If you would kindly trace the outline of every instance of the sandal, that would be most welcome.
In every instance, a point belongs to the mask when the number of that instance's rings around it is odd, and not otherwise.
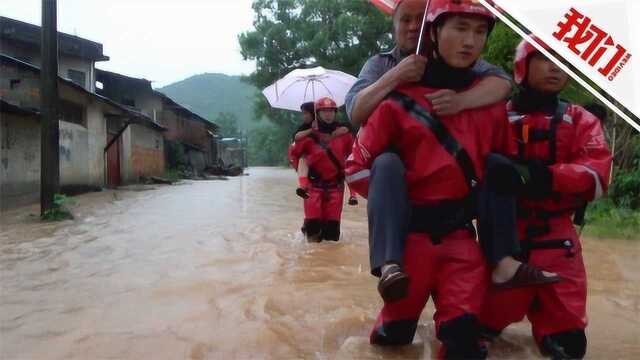
[[[409,281],[409,276],[401,270],[400,266],[395,264],[388,267],[382,275],[378,284],[378,292],[385,302],[389,303],[397,301],[407,296]]]
[[[529,265],[523,262],[518,268],[513,277],[507,281],[499,283],[493,283],[494,286],[499,289],[507,289],[537,285],[554,283],[558,282],[562,279],[559,275],[551,276],[545,276],[541,270]]]
[[[309,197],[308,191],[304,188],[297,188],[296,191],[296,195],[304,199],[308,199]]]

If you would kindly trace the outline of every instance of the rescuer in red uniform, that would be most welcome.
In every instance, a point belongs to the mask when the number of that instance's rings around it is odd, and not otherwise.
[[[340,234],[340,219],[343,205],[344,185],[344,167],[346,158],[350,154],[353,142],[353,135],[348,131],[336,136],[333,132],[340,126],[336,119],[337,108],[334,101],[326,96],[318,100],[315,105],[318,116],[318,130],[312,130],[310,134],[296,141],[290,149],[290,159],[292,164],[296,165],[303,156],[309,169],[309,175],[310,185],[308,189],[308,196],[304,201],[305,219],[303,229],[309,242],[317,242],[324,240],[338,241]]]
[[[385,302],[370,336],[371,344],[399,345],[412,343],[420,315],[429,297],[433,297],[436,309],[434,317],[438,339],[443,343],[440,356],[447,358],[481,358],[486,356],[478,342],[479,330],[477,319],[488,281],[488,271],[471,222],[475,215],[475,194],[478,183],[482,180],[486,156],[491,152],[510,153],[509,126],[504,102],[440,117],[433,115],[433,105],[424,97],[441,89],[461,91],[474,87],[479,82],[470,69],[480,55],[495,21],[493,15],[480,4],[469,0],[453,1],[433,0],[427,15],[427,35],[434,47],[427,50],[428,64],[421,83],[399,87],[380,104],[360,129],[351,155],[347,161],[347,180],[359,194],[366,196],[371,165],[378,155],[392,148],[405,164],[409,198],[412,205],[409,232],[405,245],[404,268],[410,279],[407,296],[395,302]]]
[[[531,322],[533,335],[542,352],[556,359],[582,358],[586,351],[586,276],[579,239],[573,223],[581,224],[586,203],[602,196],[607,190],[612,159],[599,120],[581,107],[558,99],[558,95],[567,83],[567,75],[529,43],[522,41],[517,48],[514,65],[514,78],[520,90],[508,104],[509,121],[517,139],[518,151],[514,164],[503,158],[503,182],[499,187],[521,194],[517,202],[517,226],[524,260],[533,266],[557,273],[562,278],[561,282],[513,289],[489,288],[480,318],[488,338],[496,337],[509,324],[520,321],[526,315]]]
[[[300,107],[303,117],[303,123],[298,128],[294,134],[293,141],[299,140],[312,133],[312,129],[318,115],[315,110],[315,102],[305,102]],[[297,195],[304,199],[308,197],[308,189],[311,185],[308,176],[308,168],[303,158],[301,158],[296,165],[292,164],[298,175],[298,188],[295,190]],[[339,136],[347,132],[353,131],[349,123],[342,123],[333,131],[332,136]],[[349,187],[349,205],[356,205],[358,204],[356,196]]]

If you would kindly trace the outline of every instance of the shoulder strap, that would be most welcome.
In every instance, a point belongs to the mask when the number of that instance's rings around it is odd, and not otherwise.
[[[562,120],[567,110],[569,105],[567,102],[559,100],[557,105],[556,110],[551,121],[550,127],[549,140],[549,163],[553,165],[556,161],[557,154],[556,150],[557,146],[557,126]]]
[[[393,90],[388,97],[399,103],[411,116],[425,124],[432,132],[438,141],[450,155],[454,158],[464,174],[466,182],[472,191],[478,182],[478,178],[472,161],[466,150],[463,147],[451,134],[448,130],[436,116],[432,114],[426,109],[409,96]]]
[[[342,166],[337,158],[331,149],[323,142],[318,138],[316,134],[312,133],[308,136],[317,144],[324,150],[331,161],[338,171],[338,175],[340,179],[344,178],[344,170]]]

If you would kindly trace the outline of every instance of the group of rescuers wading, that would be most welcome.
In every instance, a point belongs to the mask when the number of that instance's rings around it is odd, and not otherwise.
[[[434,300],[436,334],[442,345],[438,357],[450,359],[485,359],[489,342],[510,324],[528,317],[534,338],[542,353],[555,359],[583,358],[586,351],[586,276],[579,237],[573,224],[581,222],[586,203],[606,194],[612,160],[599,119],[581,107],[558,99],[558,95],[567,83],[568,75],[525,40],[515,48],[514,75],[516,93],[507,101],[513,82],[503,70],[479,58],[496,21],[493,14],[474,0],[431,0],[424,26],[425,52],[415,56],[425,9],[425,0],[402,0],[393,14],[394,49],[369,58],[346,98],[346,108],[352,124],[361,127],[354,138],[349,124],[336,123],[336,103],[327,97],[301,106],[306,121],[295,135],[288,154],[299,175],[298,195],[304,198],[304,231],[309,241],[339,240],[345,180],[351,193],[349,204],[358,204],[353,191],[367,198],[371,273],[379,277],[378,290],[385,303],[369,336],[372,345],[403,345],[412,343],[420,315],[429,297]]]

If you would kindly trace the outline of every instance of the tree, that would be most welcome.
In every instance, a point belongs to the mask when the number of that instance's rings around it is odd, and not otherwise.
[[[283,166],[287,164],[287,148],[291,141],[290,135],[282,129],[274,126],[264,126],[252,129],[249,135],[248,144],[248,161],[250,166],[260,165]]]
[[[259,88],[263,89],[294,69],[317,66],[338,70],[357,75],[365,61],[376,53],[392,46],[390,18],[365,1],[323,0],[255,0],[252,6],[255,13],[254,30],[239,35],[242,58],[256,61],[256,71],[244,79]],[[285,162],[287,146],[294,130],[298,125],[301,117],[299,113],[280,110],[270,108],[264,97],[258,95],[254,104],[255,118],[267,117],[276,128],[255,130],[252,135],[253,150],[259,149],[260,153],[253,154],[250,148],[250,157],[257,163],[267,165],[281,164]]]
[[[235,114],[226,112],[220,112],[216,117],[215,123],[220,126],[219,133],[224,137],[240,137],[241,134],[238,128],[238,120]]]
[[[260,89],[264,88],[294,69],[317,66],[344,71],[351,74],[357,75],[363,64],[369,57],[392,44],[389,33],[390,19],[366,1],[320,0],[255,0],[252,6],[255,12],[254,30],[239,35],[242,57],[256,61],[256,71],[246,79]],[[256,107],[257,115],[264,115],[277,125],[284,126],[299,121],[294,114],[286,114],[279,110],[271,110],[264,99],[259,98]]]

